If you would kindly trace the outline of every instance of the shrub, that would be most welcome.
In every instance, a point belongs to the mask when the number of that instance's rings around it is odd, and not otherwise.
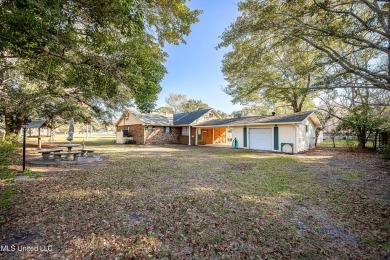
[[[14,173],[13,172],[9,170],[9,165],[13,163],[15,161],[16,155],[15,157],[16,149],[16,145],[14,141],[10,140],[6,140],[6,141],[0,143],[0,180],[7,180],[13,177]]]
[[[127,140],[123,143],[128,144],[136,144],[136,141],[134,140]]]
[[[357,145],[354,140],[348,139],[344,140],[346,141],[346,145],[348,149],[349,150],[351,151],[357,147]]]
[[[390,144],[388,144],[386,145],[380,146],[378,150],[378,151],[380,154],[382,159],[386,160],[390,160]]]
[[[0,182],[13,182],[17,171],[10,170],[9,167],[15,160],[16,156],[15,157],[16,149],[16,143],[14,139],[7,139],[7,140],[0,142]],[[0,186],[0,210],[8,208],[10,206],[16,185],[9,186],[8,184]],[[4,217],[0,214],[0,223],[4,222]]]

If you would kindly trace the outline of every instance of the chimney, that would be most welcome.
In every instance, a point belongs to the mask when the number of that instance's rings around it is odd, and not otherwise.
[[[274,112],[272,112],[272,116],[275,116],[277,114]]]

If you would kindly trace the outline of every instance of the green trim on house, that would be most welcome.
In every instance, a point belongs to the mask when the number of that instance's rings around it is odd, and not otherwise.
[[[246,125],[243,129],[243,147],[247,147],[247,130]]]
[[[279,133],[278,128],[276,125],[274,128],[274,150],[279,150]]]

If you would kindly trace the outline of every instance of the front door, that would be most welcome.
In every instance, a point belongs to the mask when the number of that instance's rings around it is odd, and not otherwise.
[[[198,142],[203,142],[203,138],[202,129],[199,129],[198,127],[197,132],[198,138]]]

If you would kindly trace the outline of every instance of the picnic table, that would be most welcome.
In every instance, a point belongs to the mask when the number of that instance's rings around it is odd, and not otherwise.
[[[37,152],[42,154],[42,159],[45,160],[49,160],[50,154],[54,152],[62,152],[62,150],[60,149],[51,149],[49,150],[48,150],[41,151]]]
[[[68,152],[71,152],[73,147],[78,147],[82,145],[80,144],[61,144],[57,146],[60,147],[66,147],[68,150]]]
[[[81,151],[71,151],[69,152],[54,152],[50,153],[54,156],[55,161],[61,161],[61,156],[63,155],[67,156],[65,158],[69,160],[73,157],[73,161],[78,161],[78,158],[81,153]]]

